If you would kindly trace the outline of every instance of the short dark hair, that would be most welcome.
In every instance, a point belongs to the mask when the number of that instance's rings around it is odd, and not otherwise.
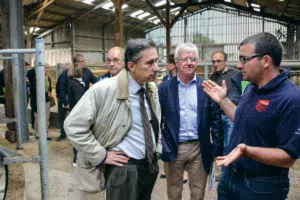
[[[175,59],[174,54],[169,54],[168,57],[168,63],[176,65],[175,64]]]
[[[134,63],[138,62],[141,58],[142,57],[141,53],[146,49],[153,48],[157,48],[157,47],[153,40],[149,39],[130,39],[127,43],[126,47],[125,48],[125,54],[124,52],[125,58],[125,67],[128,72],[129,70],[129,69],[127,65],[128,62],[134,62]]]
[[[239,46],[238,49],[240,49],[240,47],[248,43],[253,44],[255,47],[255,54],[267,55],[271,57],[273,61],[273,63],[275,67],[279,67],[282,59],[282,56],[283,48],[281,44],[274,35],[271,34],[267,32],[262,32],[249,37],[242,41]]]
[[[228,58],[227,54],[225,52],[221,51],[217,51],[213,53],[212,56],[217,53],[219,53],[223,54],[224,60],[227,60]]]

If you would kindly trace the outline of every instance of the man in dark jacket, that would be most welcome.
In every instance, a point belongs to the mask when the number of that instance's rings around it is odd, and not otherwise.
[[[86,60],[83,54],[79,53],[76,53],[73,57],[73,63],[77,63],[82,69],[83,70],[83,74],[82,79],[85,84],[85,88],[84,86],[85,91],[87,91],[91,82],[92,84],[96,83],[96,78],[90,69],[86,68]],[[67,95],[68,93],[68,82],[69,84],[68,70],[67,70],[63,72],[62,75],[59,85],[59,97],[63,104],[63,105],[66,109],[70,109],[70,107]],[[61,140],[60,137],[58,138],[59,142]]]
[[[226,53],[222,51],[217,51],[212,54],[212,65],[214,68],[214,72],[210,77],[210,79],[216,83],[221,86],[222,85],[222,81],[225,80],[227,87],[227,92],[230,92],[231,88],[231,77],[235,74],[239,72],[239,70],[231,67],[228,64],[228,57]],[[227,156],[228,152],[227,148],[231,134],[233,127],[233,123],[221,109],[221,115],[223,131],[224,135],[223,144],[223,154]],[[219,180],[221,176],[220,174],[216,179]],[[223,167],[222,170],[223,172]]]
[[[189,176],[191,195],[194,199],[204,199],[205,189],[208,175],[210,171],[212,163],[215,157],[222,154],[222,134],[221,120],[218,105],[211,100],[203,91],[202,83],[203,79],[195,75],[198,58],[198,49],[193,43],[184,43],[176,46],[175,55],[176,65],[178,70],[177,75],[170,80],[161,83],[159,89],[159,97],[164,127],[162,130],[162,159],[165,163],[167,183],[168,198],[174,200],[181,200],[182,195],[184,166],[187,165],[187,169]],[[212,128],[212,133],[213,145],[210,141],[210,131]]]
[[[64,64],[62,70],[62,75],[61,73],[57,81],[56,88],[56,93],[58,101],[58,111],[59,115],[60,131],[60,135],[57,140],[58,141],[64,140],[66,137],[66,135],[63,127],[65,118],[66,118],[66,115],[69,109],[68,109],[63,106],[63,102],[61,98],[60,97],[60,92],[59,90],[61,82],[63,72],[67,71],[71,66],[71,63],[68,62]]]
[[[107,78],[110,78],[117,75],[124,67],[125,66],[124,61],[124,52],[123,48],[119,47],[114,47],[109,50],[106,60],[106,63],[108,67],[108,72],[105,74],[97,78],[97,82]]]

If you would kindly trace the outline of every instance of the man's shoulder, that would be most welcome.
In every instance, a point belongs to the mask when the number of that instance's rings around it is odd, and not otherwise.
[[[232,76],[240,72],[240,70],[233,67],[230,67],[230,69],[229,73],[233,75]]]
[[[167,80],[161,82],[159,86],[160,90],[162,88],[166,88],[170,86],[172,84],[174,84],[174,80],[176,83],[177,76],[172,77],[171,79]]]

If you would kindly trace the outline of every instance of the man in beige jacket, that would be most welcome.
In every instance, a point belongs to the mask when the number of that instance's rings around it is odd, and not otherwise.
[[[66,120],[64,127],[67,135],[78,152],[77,165],[75,176],[76,181],[75,186],[78,192],[77,199],[88,199],[89,195],[97,192],[106,187],[106,199],[111,200],[125,199],[136,200],[141,199],[146,200],[151,199],[151,194],[157,177],[158,171],[157,160],[155,154],[156,145],[159,132],[160,112],[157,90],[155,84],[150,82],[155,81],[156,73],[159,69],[157,64],[158,56],[155,43],[151,40],[143,39],[138,39],[134,40],[129,40],[125,49],[125,68],[116,76],[97,83],[90,88],[76,105]]]

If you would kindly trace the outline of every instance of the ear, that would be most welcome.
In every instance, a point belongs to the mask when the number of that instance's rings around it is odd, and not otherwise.
[[[265,55],[262,59],[261,61],[263,62],[263,67],[266,69],[270,67],[272,64],[273,66],[273,61],[271,57],[269,55]]]
[[[128,62],[127,65],[130,72],[135,72],[135,66],[133,62]]]

